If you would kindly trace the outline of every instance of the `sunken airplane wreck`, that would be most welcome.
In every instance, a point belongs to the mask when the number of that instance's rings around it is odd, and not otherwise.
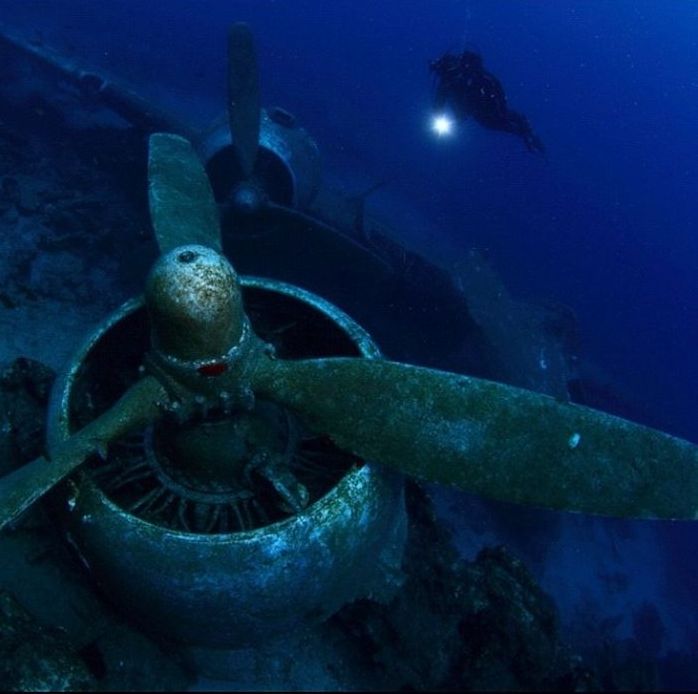
[[[145,626],[197,652],[255,646],[304,624],[320,622],[357,597],[394,592],[407,532],[402,475],[454,486],[495,499],[556,509],[625,517],[694,519],[698,505],[698,448],[676,438],[564,400],[457,372],[465,370],[491,376],[479,356],[469,363],[456,346],[468,338],[486,344],[468,310],[468,301],[436,267],[359,225],[339,228],[313,204],[319,185],[318,153],[313,140],[284,112],[262,110],[253,41],[245,25],[235,25],[230,34],[228,119],[204,133],[192,132],[108,80],[80,70],[38,47],[17,47],[151,133],[148,142],[148,194],[151,219],[160,254],[145,279],[145,297],[133,299],[105,319],[78,350],[55,385],[47,423],[49,460],[41,456],[0,480],[0,526],[11,530],[43,495],[51,491],[70,541],[110,599]],[[383,358],[377,344],[384,345],[396,361]]]

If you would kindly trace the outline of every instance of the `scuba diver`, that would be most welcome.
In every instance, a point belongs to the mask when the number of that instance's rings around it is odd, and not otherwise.
[[[540,139],[534,134],[526,117],[508,108],[506,96],[499,80],[484,69],[482,58],[475,52],[465,50],[460,56],[447,53],[440,58],[430,63],[430,71],[436,75],[437,81],[434,106],[438,109],[450,106],[458,118],[463,119],[471,116],[479,123],[485,127],[515,134],[522,138],[529,151],[545,153],[544,146]]]

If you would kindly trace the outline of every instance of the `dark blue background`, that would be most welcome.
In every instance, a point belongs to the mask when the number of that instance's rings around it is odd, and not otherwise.
[[[190,120],[203,125],[224,109],[226,32],[230,21],[248,20],[257,36],[265,105],[281,105],[294,112],[319,142],[328,171],[352,193],[386,177],[391,183],[370,200],[374,209],[398,221],[407,240],[450,268],[473,247],[485,250],[513,293],[524,300],[565,302],[578,313],[587,359],[625,395],[640,404],[666,429],[697,442],[698,254],[698,3],[606,0],[531,2],[432,0],[244,0],[162,0],[156,3],[139,0],[1,0],[0,19],[129,80],[142,91],[185,113]],[[570,516],[537,575],[569,619],[585,609],[589,619],[625,612],[625,633],[632,633],[631,613],[646,600],[656,604],[671,634],[668,644],[694,653],[698,647],[698,621],[695,617],[695,527],[691,524],[605,522]],[[529,154],[518,139],[464,123],[454,138],[437,140],[429,130],[430,96],[429,60],[468,44],[482,51],[487,67],[502,79],[512,107],[526,114],[549,150],[547,159]],[[629,575],[627,591],[612,595],[602,578],[612,570]],[[586,609],[591,599],[598,613]]]
[[[3,0],[0,16],[6,23],[39,33],[48,44],[67,46],[204,124],[223,107],[225,34],[229,21],[249,20],[258,39],[265,103],[285,105],[318,138],[329,168],[342,172],[345,182],[356,189],[387,177],[391,184],[372,201],[399,219],[409,239],[448,265],[473,246],[484,249],[519,298],[562,301],[578,312],[586,354],[616,386],[653,413],[666,429],[697,441],[698,261],[696,198],[698,191],[698,7],[693,3],[661,3],[654,1],[516,2],[437,0],[330,0],[263,1],[171,0],[160,2],[69,0]],[[513,107],[526,114],[549,149],[547,160],[529,154],[515,138],[464,124],[453,139],[437,141],[427,129],[431,86],[426,63],[447,49],[459,50],[467,43],[481,50],[488,67],[501,78]]]

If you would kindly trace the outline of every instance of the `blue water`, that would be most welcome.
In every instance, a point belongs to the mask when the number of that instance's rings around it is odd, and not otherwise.
[[[319,141],[328,170],[338,172],[355,191],[386,177],[390,183],[371,202],[404,222],[405,240],[448,265],[473,247],[484,249],[514,295],[536,301],[558,300],[573,308],[579,319],[585,355],[625,397],[640,404],[666,430],[698,443],[698,271],[698,3],[626,0],[531,2],[443,0],[319,0],[273,1],[169,0],[157,4],[131,0],[2,0],[0,19],[113,72],[201,125],[223,110],[225,32],[230,21],[248,21],[256,34],[265,104],[287,107]],[[629,541],[616,550],[623,569],[631,575],[631,591],[612,608],[633,611],[645,599],[657,605],[671,633],[671,646],[692,652],[698,643],[698,620],[693,616],[696,566],[690,558],[698,533],[692,524],[634,524]],[[487,67],[501,79],[512,107],[526,114],[547,148],[547,158],[529,154],[518,139],[465,123],[452,138],[438,140],[429,132],[430,93],[429,60],[468,44],[482,52]],[[569,523],[567,539],[542,576],[560,603],[571,611],[580,604],[579,591],[587,589],[609,603],[584,556],[600,544],[594,533],[613,535],[612,526],[574,527]]]
[[[694,355],[698,339],[698,242],[695,197],[698,186],[698,7],[693,3],[624,2],[546,3],[447,0],[386,2],[319,0],[229,2],[170,0],[166,3],[96,2],[89,0],[3,0],[0,19],[35,32],[49,44],[68,47],[186,113],[191,121],[205,123],[221,110],[224,79],[223,50],[227,25],[234,20],[250,21],[257,37],[265,104],[284,104],[319,140],[329,167],[353,173],[357,186],[387,177],[391,182],[381,201],[419,220],[406,234],[441,257],[453,257],[473,246],[485,249],[518,297],[565,302],[577,312],[587,354],[617,385],[661,419],[663,428],[697,442],[698,376]],[[513,137],[465,124],[452,139],[437,142],[427,128],[431,97],[427,61],[468,44],[482,51],[487,67],[502,79],[512,106],[527,115],[548,148],[547,160],[529,154]]]

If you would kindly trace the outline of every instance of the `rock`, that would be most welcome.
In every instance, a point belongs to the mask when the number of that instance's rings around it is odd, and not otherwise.
[[[21,191],[19,183],[16,178],[9,176],[5,176],[0,183],[0,199],[13,205],[18,206],[21,204]]]
[[[78,562],[55,522],[41,507],[37,506],[29,519],[25,518],[20,527],[0,535],[0,555],[5,559],[0,565],[0,596],[9,595],[29,613],[36,617],[23,642],[21,635],[12,635],[0,608],[0,683],[6,683],[2,666],[10,652],[22,648],[23,643],[40,643],[41,634],[57,635],[64,648],[56,654],[79,660],[91,677],[89,687],[107,691],[130,691],[185,690],[191,679],[181,665],[178,656],[167,653],[152,640],[129,624],[101,599],[89,575]],[[7,666],[11,676],[19,681],[26,659],[27,667],[34,667],[33,661],[23,654],[22,659]],[[45,662],[49,662],[51,640],[47,641]],[[27,689],[32,690],[40,685],[26,680]],[[61,669],[65,660],[57,659],[57,668]],[[59,689],[59,681],[51,685]]]
[[[51,387],[56,374],[48,367],[37,361],[21,357],[16,359],[0,373],[0,474],[4,474],[42,454],[44,450],[46,409]]]
[[[2,220],[4,224],[8,226],[12,226],[16,224],[19,220],[20,216],[16,206],[11,204],[4,212],[2,215]]]
[[[378,688],[418,690],[520,690],[540,689],[592,690],[596,681],[593,674],[558,641],[556,607],[535,582],[525,566],[501,547],[482,550],[474,562],[466,563],[459,558],[448,533],[437,520],[428,497],[415,483],[408,483],[409,537],[404,569],[408,578],[395,600],[386,606],[367,600],[348,605],[333,618],[332,624],[344,634],[360,657],[354,667],[366,669]]]
[[[89,691],[95,688],[96,682],[76,650],[72,648],[63,631],[41,625],[23,608],[11,594],[0,590],[0,680],[5,691]]]
[[[185,691],[193,678],[183,667],[178,659],[171,656],[160,648],[155,642],[124,624],[114,623],[93,645],[92,652],[97,658],[104,670],[99,684],[104,691]]]
[[[451,675],[467,684],[469,689],[511,689],[551,687],[558,673],[561,653],[557,638],[556,611],[551,599],[541,590],[521,561],[511,556],[504,547],[482,549],[475,562],[466,569],[462,587],[461,616],[458,627],[461,644]]]

